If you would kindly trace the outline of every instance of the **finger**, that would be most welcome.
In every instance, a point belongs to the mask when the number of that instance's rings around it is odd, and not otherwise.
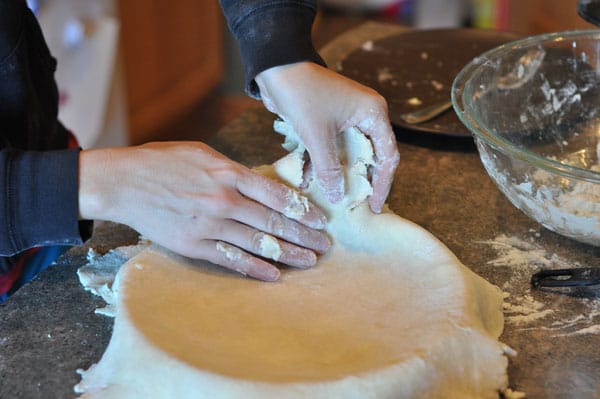
[[[278,212],[268,208],[263,205],[246,198],[243,203],[232,213],[231,218],[256,229],[283,239],[291,243],[323,253],[328,250],[331,244],[329,239],[326,234],[318,230],[312,229],[300,223],[290,219]]]
[[[314,251],[291,244],[260,231],[232,220],[227,220],[222,222],[221,228],[214,238],[224,241],[257,255],[294,267],[307,268],[315,265],[317,261],[317,257]]]
[[[320,209],[309,201],[306,197],[300,194],[296,191],[280,183],[254,172],[251,171],[237,181],[237,188],[239,192],[245,196],[281,213],[289,218],[315,229],[323,229],[327,222],[326,217]]]
[[[358,124],[359,130],[369,137],[373,145],[375,156],[375,163],[372,175],[372,182],[373,192],[369,199],[369,203],[373,212],[380,213],[391,187],[395,171],[398,165],[400,158],[394,133],[386,115],[371,118],[363,121]]]
[[[254,278],[265,281],[277,281],[281,273],[276,267],[265,261],[252,256],[238,248],[225,242],[209,240],[203,240],[198,245],[198,250],[202,253],[202,257],[212,263]]]
[[[320,137],[313,134],[305,134],[301,136],[309,153],[316,179],[327,198],[332,203],[337,203],[342,200],[344,193],[344,177],[337,150],[336,139],[336,134],[335,133],[326,133],[324,137]]]

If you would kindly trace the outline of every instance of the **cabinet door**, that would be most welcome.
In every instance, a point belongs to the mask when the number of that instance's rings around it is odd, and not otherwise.
[[[578,0],[509,0],[509,29],[516,32],[527,34],[538,34],[543,33],[577,29],[593,29],[594,26],[582,19],[577,13],[577,6]]]
[[[187,110],[204,97],[220,82],[223,73],[222,38],[221,30],[222,22],[221,10],[216,0],[119,0],[119,12],[121,23],[121,50],[124,58],[129,116],[130,140],[132,144],[141,143],[154,131]]]

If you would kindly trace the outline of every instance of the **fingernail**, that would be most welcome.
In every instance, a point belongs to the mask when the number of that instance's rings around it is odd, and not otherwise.
[[[372,212],[377,213],[375,214],[380,214],[382,210],[383,205],[381,204],[371,203],[371,208]]]
[[[317,261],[317,256],[314,252],[310,251],[306,251],[302,256],[295,259],[294,260],[294,266],[299,268],[306,269],[316,265]]]
[[[275,267],[268,267],[270,268],[261,269],[260,273],[258,274],[261,274],[255,277],[259,278],[259,279],[264,281],[273,282],[278,280],[280,276],[280,270]]]
[[[325,215],[321,214],[311,227],[318,230],[321,230],[325,228],[327,224],[327,219]]]
[[[278,280],[280,273],[279,269],[274,266],[270,264],[262,262],[258,264],[253,264],[249,265],[249,269],[245,272],[238,270],[241,273],[252,277],[259,280],[264,281],[270,282]]]
[[[332,174],[323,176],[319,181],[319,185],[322,191],[330,203],[337,203],[341,201],[344,196],[345,186],[343,175],[339,174]]]
[[[336,204],[334,203],[339,203],[342,199],[344,195],[343,189],[336,188],[335,190],[328,191],[327,193],[327,197],[330,202]]]
[[[319,248],[318,249],[319,253],[324,253],[331,247],[332,243],[330,239],[327,235],[323,234],[319,244]]]

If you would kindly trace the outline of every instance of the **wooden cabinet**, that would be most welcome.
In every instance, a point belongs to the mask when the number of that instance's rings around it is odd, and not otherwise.
[[[583,29],[594,29],[593,25],[587,22],[578,16],[576,9],[578,0],[509,0],[509,30],[526,34],[536,34],[566,30]]]
[[[126,79],[130,142],[134,144],[145,142],[147,137],[154,131],[180,115],[207,95],[221,80],[223,74],[222,15],[217,0],[119,0],[118,11],[121,24],[121,47]]]

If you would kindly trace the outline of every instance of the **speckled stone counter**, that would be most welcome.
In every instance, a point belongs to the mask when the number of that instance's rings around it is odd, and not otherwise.
[[[113,323],[111,319],[94,314],[94,309],[102,305],[103,301],[83,290],[76,275],[77,268],[85,264],[88,249],[93,248],[101,254],[117,246],[133,244],[138,241],[138,234],[125,226],[108,223],[97,223],[93,237],[85,246],[73,248],[59,259],[56,263],[16,293],[7,301],[0,305],[0,398],[50,399],[74,397],[73,387],[79,380],[76,370],[80,368],[85,369],[99,360],[111,336]]]
[[[530,269],[525,270],[505,259],[503,264],[501,249],[488,243],[498,242],[497,237],[514,238],[528,244],[526,253],[545,254],[548,262],[566,261],[575,265],[600,265],[600,248],[584,245],[550,232],[526,217],[509,203],[485,173],[471,139],[456,139],[398,130],[401,161],[389,199],[389,206],[394,212],[421,225],[440,239],[470,268],[515,297],[521,297],[544,306],[544,317],[506,324],[501,340],[517,351],[518,355],[510,361],[509,374],[511,388],[526,392],[529,398],[572,398],[585,399],[600,398],[600,333],[573,333],[600,323],[600,288],[569,295],[529,289]],[[0,398],[66,398],[74,396],[72,389],[79,379],[75,369],[86,368],[98,361],[110,338],[112,320],[92,313],[102,302],[83,291],[77,279],[76,269],[84,263],[88,247],[102,253],[113,247],[135,243],[138,235],[126,227],[105,223],[97,226],[93,239],[84,247],[72,249],[51,268],[21,290],[0,308]],[[249,167],[272,162],[286,153],[280,146],[282,140],[272,129],[273,116],[260,107],[249,111],[220,131],[209,145]],[[508,309],[507,317],[519,309]],[[531,259],[534,270],[537,257]]]

